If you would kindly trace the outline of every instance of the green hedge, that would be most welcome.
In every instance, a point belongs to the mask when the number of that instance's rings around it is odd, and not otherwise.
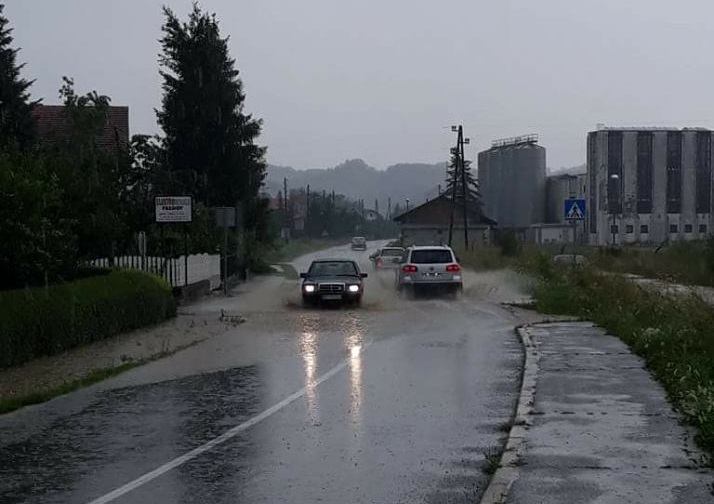
[[[84,344],[162,321],[175,315],[176,308],[170,287],[164,280],[144,272],[125,270],[114,270],[107,274],[43,288],[37,288],[7,291],[0,291],[0,368],[16,365],[40,356],[51,355]]]

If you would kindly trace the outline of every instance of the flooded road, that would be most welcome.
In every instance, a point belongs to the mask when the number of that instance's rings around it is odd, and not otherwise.
[[[502,279],[469,275],[464,297],[454,301],[435,299],[408,301],[397,298],[391,272],[373,273],[368,258],[375,245],[366,252],[353,252],[342,246],[298,259],[293,266],[303,272],[314,257],[356,257],[369,275],[362,309],[305,309],[300,306],[298,282],[280,277],[265,277],[240,287],[232,298],[213,297],[182,310],[188,314],[243,317],[245,322],[182,352],[50,402],[0,417],[0,503],[283,503],[399,503],[475,502],[487,481],[484,455],[499,444],[503,425],[512,415],[518,390],[522,352],[512,328],[518,323],[493,300],[518,288],[499,284]]]

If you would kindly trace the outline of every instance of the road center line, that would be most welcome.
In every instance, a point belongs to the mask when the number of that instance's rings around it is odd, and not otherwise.
[[[178,467],[238,435],[242,432],[268,418],[305,395],[307,390],[315,388],[324,382],[333,377],[348,366],[350,359],[346,359],[315,380],[310,386],[304,387],[266,410],[244,422],[230,429],[221,435],[149,472],[122,486],[90,502],[89,504],[107,504],[153,480],[177,467]],[[360,348],[363,353],[367,345]]]

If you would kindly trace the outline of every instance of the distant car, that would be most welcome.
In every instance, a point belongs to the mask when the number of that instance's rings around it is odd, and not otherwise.
[[[351,243],[351,249],[354,250],[363,250],[361,251],[367,250],[367,243],[365,238],[363,237],[353,237]]]
[[[460,265],[456,256],[451,248],[446,246],[414,246],[406,249],[401,263],[396,275],[397,287],[401,294],[414,295],[421,291],[446,292],[455,297],[463,290],[462,273]]]
[[[385,247],[378,250],[370,257],[373,262],[374,269],[378,270],[383,269],[389,269],[398,268],[402,257],[404,255],[405,249],[401,247]]]
[[[363,279],[367,277],[367,273],[362,273],[357,262],[347,259],[320,259],[312,262],[307,272],[299,274],[302,280],[301,289],[303,304],[309,306],[318,305],[321,301],[330,302],[348,303],[360,305],[364,290]]]

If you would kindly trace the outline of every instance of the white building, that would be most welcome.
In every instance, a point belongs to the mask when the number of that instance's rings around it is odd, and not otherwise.
[[[711,215],[712,197],[712,131],[704,129],[646,128],[603,128],[588,134],[587,148],[588,226],[589,242],[594,245],[638,243],[661,243],[667,241],[702,239],[710,234],[712,227]]]

